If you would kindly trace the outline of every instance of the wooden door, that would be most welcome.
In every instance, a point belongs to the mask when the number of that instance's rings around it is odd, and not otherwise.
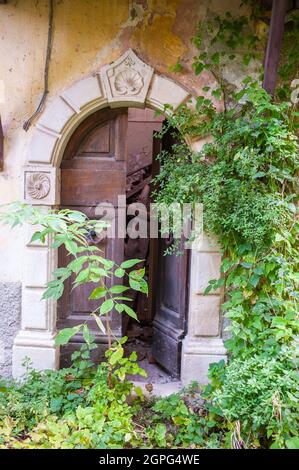
[[[122,109],[100,111],[87,118],[74,133],[66,149],[61,166],[61,206],[82,211],[91,218],[95,218],[95,214],[97,205],[104,202],[110,203],[116,207],[118,195],[124,195],[126,188],[126,155],[127,111]],[[98,306],[98,302],[87,300],[94,285],[80,286],[72,290],[72,279],[65,286],[64,294],[58,303],[58,329],[74,326],[81,323],[86,322],[95,335],[98,343],[104,346],[97,349],[99,356],[104,351],[106,343],[106,337],[100,332],[90,314]],[[124,239],[115,237],[106,239],[98,244],[106,257],[119,263],[123,262],[124,250]],[[73,338],[71,343],[62,349],[61,358],[61,366],[68,364],[72,352],[84,342],[82,336],[79,334]],[[116,337],[121,336],[121,316],[115,312],[111,313],[111,325],[113,333]],[[62,247],[59,251],[59,266],[65,266],[69,261],[65,251]],[[112,283],[121,281],[112,279]]]
[[[157,362],[173,376],[180,377],[180,371],[182,340],[185,335],[187,324],[188,280],[188,252],[183,250],[183,240],[180,249],[185,254],[179,255],[164,255],[165,251],[171,242],[171,238],[167,239],[159,237],[158,240],[153,244],[154,248],[156,260],[154,264],[154,276],[152,302],[154,310],[153,333],[153,344],[152,353]],[[171,135],[167,134],[162,142],[162,149],[171,150],[171,146],[175,142]],[[159,143],[154,141],[154,158],[159,149]],[[153,162],[153,167],[157,170],[156,166]]]

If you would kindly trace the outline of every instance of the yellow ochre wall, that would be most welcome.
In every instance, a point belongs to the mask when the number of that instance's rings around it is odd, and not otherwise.
[[[179,82],[193,93],[198,94],[204,85],[213,83],[213,78],[207,71],[197,78],[192,71],[192,62],[195,52],[190,42],[195,33],[198,23],[210,15],[221,14],[228,10],[239,11],[240,0],[54,0],[54,41],[49,76],[49,93],[47,103],[59,92],[74,82],[97,71],[102,65],[112,62],[130,47],[136,52],[143,61],[154,67],[157,72],[169,76]],[[32,129],[26,133],[22,127],[23,123],[34,111],[40,100],[43,89],[43,76],[48,28],[48,0],[8,0],[7,5],[0,5],[0,110],[5,137],[5,159],[4,172],[0,173],[0,204],[21,199],[22,195],[21,171]],[[23,243],[17,230],[12,232],[6,228],[0,227],[0,282],[21,280],[22,249]],[[169,68],[179,61],[184,67],[182,74],[171,72]]]

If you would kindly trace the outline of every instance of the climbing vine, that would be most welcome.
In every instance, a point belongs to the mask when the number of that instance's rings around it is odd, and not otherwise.
[[[250,32],[245,40],[245,29],[250,30],[252,24],[242,17],[235,19],[229,14],[223,19],[217,18],[218,28],[211,40],[212,52],[202,52],[202,28],[194,42],[200,50],[194,61],[195,74],[199,74],[204,70],[211,70],[218,79],[219,89],[203,89],[212,96],[199,96],[195,109],[186,104],[170,117],[162,133],[171,128],[179,129],[180,143],[174,145],[171,153],[162,152],[161,157],[161,171],[157,179],[160,188],[156,196],[157,202],[202,202],[204,209],[204,228],[207,233],[217,235],[222,247],[221,278],[210,281],[206,294],[220,287],[224,290],[225,298],[222,308],[224,315],[229,322],[229,338],[226,343],[230,359],[228,365],[220,363],[210,368],[211,385],[207,388],[207,395],[211,400],[211,412],[230,420],[240,419],[246,434],[254,432],[274,447],[284,446],[286,437],[295,436],[299,417],[295,405],[298,394],[288,393],[279,382],[278,371],[298,383],[295,341],[299,332],[298,313],[298,220],[296,216],[298,164],[298,114],[292,101],[285,101],[290,95],[290,87],[287,83],[287,66],[283,58],[280,71],[281,85],[274,100],[260,85],[261,74],[245,77],[240,87],[233,86],[220,76],[226,63],[235,60],[237,47],[246,45],[247,51],[242,57],[246,66],[257,57],[258,37]],[[213,138],[198,152],[192,152],[185,142],[185,136],[209,136]],[[269,424],[271,420],[259,421],[257,409],[268,405],[276,424]],[[294,49],[289,73],[292,80],[299,60]],[[221,96],[226,103],[222,112],[217,112],[213,100]],[[270,363],[268,376],[275,386],[266,385],[262,369]],[[240,390],[247,390],[250,396],[245,401]],[[297,34],[294,30],[287,33],[287,40]]]

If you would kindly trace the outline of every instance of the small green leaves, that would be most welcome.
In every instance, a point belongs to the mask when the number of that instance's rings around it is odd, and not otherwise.
[[[144,269],[134,270],[129,273],[129,284],[131,288],[137,291],[139,291],[143,293],[148,294],[148,286],[147,282],[143,279],[143,277],[145,273],[145,269],[143,268]]]
[[[75,280],[75,283],[78,284],[84,282],[86,282],[89,278],[90,270],[89,266],[88,268],[83,269],[78,275]]]
[[[123,356],[124,355],[124,351],[123,347],[119,345],[115,351],[112,354],[109,358],[108,360],[111,365],[115,365]]]
[[[94,337],[90,332],[89,328],[88,328],[87,324],[84,324],[83,327],[83,337],[88,346],[89,346],[93,343],[94,339]]]
[[[286,447],[289,449],[299,449],[299,437],[295,437],[295,436],[286,440]]]
[[[148,287],[147,283],[144,279],[140,278],[135,278],[130,276],[129,279],[129,283],[130,287],[134,290],[139,291],[143,293],[148,294]]]

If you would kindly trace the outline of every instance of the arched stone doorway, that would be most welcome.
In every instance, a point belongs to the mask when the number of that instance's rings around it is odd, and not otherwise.
[[[27,163],[24,169],[23,190],[25,202],[47,208],[60,206],[60,165],[67,143],[79,124],[91,114],[103,108],[136,107],[164,110],[164,106],[168,103],[174,109],[191,98],[190,93],[178,84],[167,78],[156,74],[153,69],[141,61],[132,50],[129,50],[115,62],[102,68],[98,74],[80,81],[61,93],[47,108],[37,123],[28,151]],[[51,300],[40,302],[43,290],[53,271],[58,265],[58,252],[52,249],[49,240],[47,246],[41,246],[34,242],[29,244],[31,228],[25,233],[25,270],[23,279],[22,328],[15,338],[13,350],[13,373],[15,377],[20,376],[23,372],[22,364],[25,357],[29,357],[36,369],[58,368],[59,350],[55,346],[57,303]],[[209,279],[219,276],[220,255],[216,244],[206,239],[191,255],[188,321],[188,330],[183,345],[181,377],[184,383],[194,380],[205,381],[209,363],[225,357],[225,350],[222,343],[220,309],[221,291],[204,297],[203,292]],[[47,182],[45,190],[36,194],[29,190],[33,179]]]

